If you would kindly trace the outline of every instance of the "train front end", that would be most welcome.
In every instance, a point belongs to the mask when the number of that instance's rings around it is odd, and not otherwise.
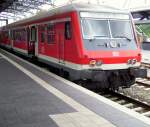
[[[83,79],[89,79],[95,82],[97,82],[99,87],[106,88],[117,89],[120,87],[129,87],[135,83],[135,78],[138,77],[146,77],[148,72],[144,69],[140,69],[141,57],[141,51],[136,38],[136,34],[134,30],[134,26],[132,22],[132,18],[130,14],[128,13],[116,13],[111,12],[107,13],[94,12],[80,12],[81,30],[82,31],[83,43],[84,57],[82,60],[82,62],[84,70],[82,74]]]

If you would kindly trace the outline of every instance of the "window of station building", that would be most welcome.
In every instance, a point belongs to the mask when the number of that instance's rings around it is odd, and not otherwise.
[[[55,42],[55,25],[53,24],[48,24],[47,29],[47,43],[50,44],[54,44]]]
[[[69,21],[65,23],[65,39],[67,40],[71,40],[72,35],[71,30],[71,22]]]

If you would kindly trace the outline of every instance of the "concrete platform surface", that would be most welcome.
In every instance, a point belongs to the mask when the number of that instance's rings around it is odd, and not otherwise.
[[[143,116],[120,105],[107,99],[88,90],[79,86],[56,75],[46,71],[11,54],[0,49],[0,127],[150,127],[150,119]]]

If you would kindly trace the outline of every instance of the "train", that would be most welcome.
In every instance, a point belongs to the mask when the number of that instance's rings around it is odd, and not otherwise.
[[[60,72],[65,75],[72,81],[78,81],[93,82],[91,84],[103,89],[117,89],[120,87],[129,87],[134,84],[137,77],[147,77],[147,71],[140,68],[141,58],[141,51],[139,43],[138,43],[134,24],[130,13],[122,10],[117,9],[112,7],[100,5],[76,3],[71,4],[65,5],[58,7],[56,7],[48,11],[23,20],[12,23],[0,28],[0,45],[6,48],[22,54],[28,57],[33,58],[37,58],[37,60],[50,65],[52,67],[59,69]]]

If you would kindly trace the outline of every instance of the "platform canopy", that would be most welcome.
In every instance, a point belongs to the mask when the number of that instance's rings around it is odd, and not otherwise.
[[[7,21],[8,19],[8,23],[9,23],[29,17],[34,15],[38,12],[40,11],[47,6],[51,7],[55,5],[53,5],[53,0],[0,0],[0,26],[5,25],[5,22],[2,21]]]
[[[9,23],[22,19],[32,16],[43,11],[47,10],[56,6],[59,6],[63,4],[67,4],[73,2],[85,2],[90,4],[91,3],[103,5],[112,6],[117,8],[129,10],[133,11],[133,13],[138,12],[138,9],[147,9],[147,11],[150,10],[150,0],[0,0],[0,19],[2,22],[6,20],[8,20],[8,24]],[[138,14],[133,14],[136,19],[137,17]],[[0,26],[5,24],[1,23],[0,22]],[[139,18],[145,18],[141,16],[142,17],[138,17]],[[146,16],[145,13],[144,15]]]

